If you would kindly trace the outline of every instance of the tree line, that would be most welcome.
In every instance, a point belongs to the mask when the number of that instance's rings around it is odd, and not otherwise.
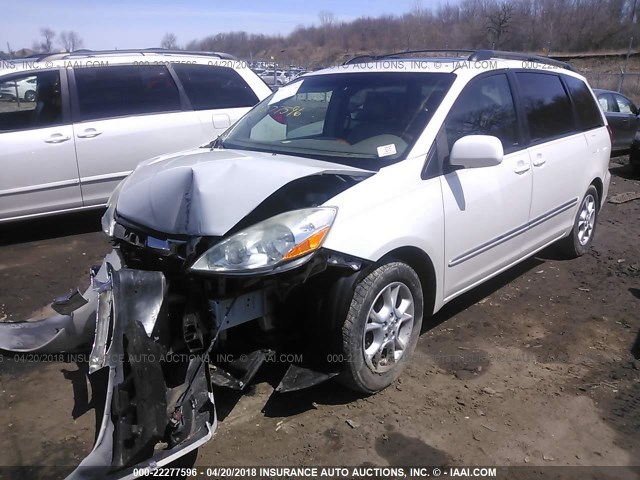
[[[341,21],[330,11],[319,12],[317,24],[306,26],[300,25],[287,35],[254,34],[241,31],[220,33],[194,40],[180,47],[174,33],[166,33],[159,43],[163,48],[227,52],[248,60],[274,60],[281,64],[293,63],[308,66],[319,66],[341,62],[354,55],[431,48],[487,48],[544,53],[613,50],[628,48],[631,38],[640,45],[640,33],[635,12],[638,0],[463,0],[455,3],[447,2],[434,9],[424,8],[420,0],[415,0],[407,13],[374,17],[364,16],[349,22]],[[83,41],[75,31],[62,32],[58,35],[51,28],[41,28],[41,40],[35,41],[32,48],[37,52],[50,52],[60,48],[71,52],[83,47]]]
[[[353,55],[430,48],[483,48],[546,53],[622,49],[628,46],[630,37],[634,36],[640,42],[635,14],[636,0],[463,0],[458,3],[446,3],[433,10],[425,8],[416,0],[409,11],[400,15],[385,15],[377,17],[362,17],[349,22],[339,21],[332,12],[320,12],[318,25],[296,27],[289,35],[270,35],[235,32],[220,33],[189,42],[184,48],[191,50],[224,51],[245,59],[276,60],[280,62],[321,65],[339,62]]]

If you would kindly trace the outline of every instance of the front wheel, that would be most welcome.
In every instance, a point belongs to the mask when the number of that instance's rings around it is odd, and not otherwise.
[[[36,95],[35,91],[30,90],[24,93],[24,100],[28,102],[34,102],[36,97]]]
[[[592,184],[588,189],[580,204],[578,211],[574,220],[574,225],[569,235],[561,240],[558,245],[562,253],[569,258],[576,258],[585,254],[592,244],[595,232],[599,208],[599,196],[595,187]]]
[[[415,347],[420,333],[423,315],[423,294],[419,277],[411,267],[401,262],[390,262],[379,267],[359,282],[356,286],[347,316],[342,326],[342,352],[346,360],[340,380],[350,388],[363,393],[374,393],[385,388],[398,378]]]

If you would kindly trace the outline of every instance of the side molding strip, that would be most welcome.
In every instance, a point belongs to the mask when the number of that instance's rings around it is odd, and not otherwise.
[[[460,255],[449,261],[448,266],[452,267],[460,264],[521,234],[570,209],[578,203],[578,198],[575,198],[531,220],[525,224],[484,243]]]

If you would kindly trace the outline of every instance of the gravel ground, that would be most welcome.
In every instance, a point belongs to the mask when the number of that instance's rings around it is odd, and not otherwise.
[[[607,203],[601,212],[594,248],[581,259],[562,262],[546,251],[452,302],[425,326],[412,362],[397,384],[370,398],[354,395],[332,382],[298,393],[273,395],[273,380],[267,370],[247,394],[240,398],[223,390],[215,393],[221,421],[215,439],[200,449],[196,465],[376,465],[621,466],[640,466],[640,274],[640,200],[618,205]],[[73,466],[91,450],[95,420],[85,365],[5,360],[0,367],[0,465],[50,465]],[[99,229],[99,214],[83,214],[5,227],[0,231],[0,320],[9,321],[47,314],[47,302],[75,286],[86,287],[88,266],[98,263],[110,247]],[[640,178],[632,174],[623,158],[611,163],[612,181],[610,195],[640,190]],[[612,478],[638,478],[635,473],[619,468]],[[57,478],[61,471],[38,471],[36,478]],[[525,469],[520,478],[547,478]]]

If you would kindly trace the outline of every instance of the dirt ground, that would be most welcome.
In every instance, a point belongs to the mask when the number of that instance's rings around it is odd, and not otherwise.
[[[242,398],[225,391],[215,392],[220,422],[216,437],[200,450],[196,465],[443,465],[528,466],[519,477],[548,478],[550,470],[535,470],[531,466],[640,466],[640,291],[640,200],[618,205],[607,203],[601,212],[594,248],[581,259],[562,262],[546,251],[449,304],[426,325],[410,365],[397,383],[371,398],[354,395],[332,382],[298,393],[273,396],[273,380],[267,371]],[[0,465],[61,465],[69,468],[33,474],[39,478],[55,478],[78,462],[92,447],[95,418],[84,365],[15,361],[5,357],[0,369]],[[11,321],[47,313],[43,308],[52,298],[76,286],[86,287],[88,267],[101,261],[110,246],[99,230],[99,214],[86,214],[11,226],[0,231],[0,320]],[[612,181],[610,194],[640,190],[640,178],[632,174],[623,158],[611,163]],[[609,478],[640,478],[638,472],[618,467]]]

